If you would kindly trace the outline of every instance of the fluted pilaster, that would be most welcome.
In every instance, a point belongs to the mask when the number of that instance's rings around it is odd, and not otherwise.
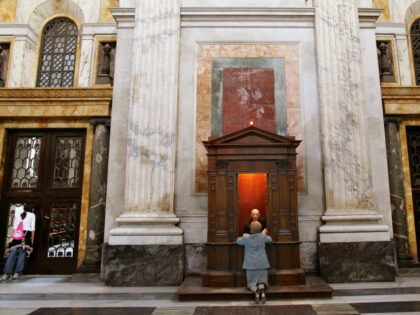
[[[340,241],[348,241],[389,240],[388,226],[377,223],[383,219],[374,208],[367,131],[367,121],[365,111],[365,106],[358,11],[358,0],[315,0],[316,20],[316,34],[318,65],[319,91],[321,106],[321,122],[323,145],[324,180],[326,199],[326,212],[322,219],[328,223],[321,227],[321,242]]]
[[[125,184],[124,212],[117,220],[121,227],[111,230],[110,244],[178,244],[182,242],[182,230],[174,226],[179,220],[173,213],[176,126],[177,104],[179,43],[180,23],[180,5],[179,0],[160,0],[156,1],[142,0],[136,0],[136,21],[133,39],[133,75],[131,83]]]

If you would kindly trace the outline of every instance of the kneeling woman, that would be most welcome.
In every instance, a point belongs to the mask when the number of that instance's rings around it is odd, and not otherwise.
[[[247,283],[248,288],[255,294],[255,304],[260,302],[264,304],[266,302],[265,289],[267,288],[268,280],[268,268],[270,267],[265,249],[265,244],[268,244],[272,242],[271,237],[263,233],[260,233],[261,229],[261,225],[257,220],[250,223],[250,230],[251,234],[244,234],[243,237],[237,239],[237,244],[243,246],[244,246],[244,256],[243,269],[246,269]]]

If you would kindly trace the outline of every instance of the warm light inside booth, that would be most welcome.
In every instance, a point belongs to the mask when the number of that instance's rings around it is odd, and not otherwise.
[[[266,174],[254,173],[249,174],[238,174],[238,217],[239,235],[242,235],[244,230],[244,225],[251,218],[250,214],[251,210],[255,208],[259,209],[261,214],[261,218],[267,221],[267,211],[266,180],[267,177]]]

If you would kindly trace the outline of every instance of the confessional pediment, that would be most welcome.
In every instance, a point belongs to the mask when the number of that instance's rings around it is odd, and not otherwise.
[[[279,146],[296,147],[299,145],[300,141],[296,140],[294,136],[281,136],[271,132],[258,128],[254,126],[249,127],[236,132],[206,141],[203,142],[206,147],[217,146],[230,146],[234,145],[243,146],[271,146],[275,145]]]

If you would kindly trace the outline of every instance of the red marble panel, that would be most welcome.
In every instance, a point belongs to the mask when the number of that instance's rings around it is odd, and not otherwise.
[[[274,70],[263,68],[225,68],[223,71],[223,135],[248,127],[251,120],[254,121],[254,125],[259,128],[274,132],[276,131],[275,118]]]

